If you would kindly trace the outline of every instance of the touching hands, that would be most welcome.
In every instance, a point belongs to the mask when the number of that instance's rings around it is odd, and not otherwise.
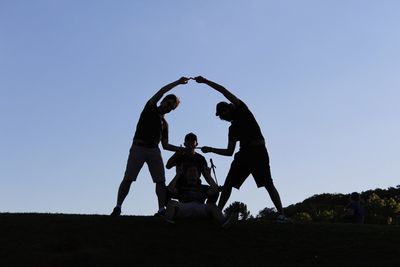
[[[198,83],[205,83],[206,81],[206,79],[205,78],[201,76],[198,76],[193,79]]]
[[[187,84],[189,80],[194,80],[198,83],[204,83],[208,80],[207,79],[201,76],[196,76],[198,77],[182,77],[179,79],[177,81],[178,84]]]
[[[179,85],[180,84],[187,84],[189,79],[191,79],[186,77],[182,77],[177,81]]]

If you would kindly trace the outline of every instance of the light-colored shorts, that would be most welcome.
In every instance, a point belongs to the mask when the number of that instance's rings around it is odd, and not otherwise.
[[[125,180],[136,181],[138,175],[145,162],[147,163],[150,174],[154,183],[158,183],[165,182],[165,172],[164,165],[160,150],[158,147],[154,148],[149,148],[140,146],[133,144],[130,150],[124,177]]]
[[[197,218],[206,218],[210,217],[209,206],[208,208],[207,204],[195,202],[188,202],[186,203],[178,202],[177,206],[177,210],[176,215],[175,213],[176,218],[182,219]]]

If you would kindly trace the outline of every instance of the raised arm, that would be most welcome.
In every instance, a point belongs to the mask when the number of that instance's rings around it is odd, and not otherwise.
[[[181,77],[181,78],[171,83],[166,85],[159,90],[154,96],[149,99],[148,103],[155,104],[163,97],[163,95],[178,85],[183,84],[187,84],[189,78],[185,77]]]
[[[229,100],[232,104],[237,105],[240,103],[239,99],[224,87],[220,85],[201,76],[196,76],[195,79],[197,83],[202,83],[206,84],[222,94]]]
[[[235,150],[236,146],[236,142],[234,141],[229,141],[226,149],[220,148],[216,148],[205,146],[202,147],[201,151],[204,153],[209,153],[209,152],[225,156],[232,156]]]

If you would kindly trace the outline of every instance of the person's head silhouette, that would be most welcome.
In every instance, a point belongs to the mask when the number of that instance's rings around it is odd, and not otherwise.
[[[175,95],[174,94],[170,94],[166,96],[165,96],[161,102],[160,103],[159,107],[158,107],[161,114],[166,114],[173,110],[174,110],[178,107],[180,102],[179,98]]]
[[[234,105],[231,104],[226,102],[219,102],[216,106],[216,116],[220,116],[218,117],[222,120],[228,121],[232,121],[233,120],[234,112]]]
[[[197,140],[197,136],[193,133],[188,133],[185,137],[184,142],[184,146],[188,148],[194,149],[196,148],[198,144]]]

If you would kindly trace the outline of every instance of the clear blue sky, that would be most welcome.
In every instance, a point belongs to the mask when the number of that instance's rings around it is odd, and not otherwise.
[[[257,119],[268,142],[273,177],[285,207],[318,193],[343,193],[400,185],[400,127],[399,123],[400,107],[400,1],[378,1],[354,0],[328,1],[311,0],[297,1],[210,1],[24,1],[0,0],[0,212],[44,212],[109,214],[115,204],[117,190],[123,174],[136,123],[144,104],[158,89],[182,76],[202,75],[223,85],[248,104]],[[192,131],[198,135],[200,145],[223,147],[227,145],[228,124],[214,117],[215,104],[224,97],[206,86],[191,82],[172,91],[181,98],[181,107],[166,116],[170,126],[170,142],[180,145],[185,134]],[[157,206],[156,197],[149,173],[145,166],[122,207],[125,214],[146,215],[155,213]],[[229,202],[240,201],[246,203],[253,214],[272,204],[264,189],[257,189],[251,176],[239,191],[234,191]],[[225,179],[232,158],[206,153],[207,160],[211,157],[217,166],[217,176],[220,183]],[[172,153],[164,150],[163,157],[165,162]],[[173,171],[167,171],[167,182],[173,178]]]

